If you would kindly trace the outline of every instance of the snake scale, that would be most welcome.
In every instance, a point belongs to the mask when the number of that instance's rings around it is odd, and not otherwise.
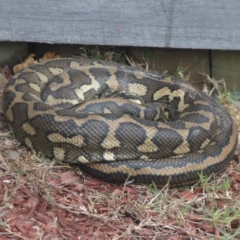
[[[137,183],[150,183],[154,182],[158,185],[169,183],[173,186],[192,184],[198,180],[200,172],[207,175],[223,171],[232,159],[237,143],[237,127],[227,111],[214,100],[198,90],[189,83],[172,76],[142,70],[105,61],[80,58],[61,58],[36,64],[24,69],[13,77],[8,83],[4,91],[3,100],[3,111],[7,121],[17,139],[31,149],[62,162],[77,164],[83,171],[96,177],[115,182],[123,182],[127,179],[133,179]]]

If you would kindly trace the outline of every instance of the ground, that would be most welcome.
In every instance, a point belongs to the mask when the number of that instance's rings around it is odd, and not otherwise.
[[[105,182],[94,178],[83,173],[78,169],[74,169],[69,166],[53,162],[28,150],[15,139],[4,121],[4,117],[1,112],[0,138],[0,239],[4,240],[11,239],[71,239],[168,239],[172,240],[189,239],[240,239],[240,166],[239,162],[240,150],[239,145],[231,163],[224,173],[208,178],[203,176],[195,185],[177,189],[168,187],[158,188],[154,185],[138,185],[127,182],[120,185]],[[240,130],[239,102],[235,102],[234,104],[224,104],[238,124]]]

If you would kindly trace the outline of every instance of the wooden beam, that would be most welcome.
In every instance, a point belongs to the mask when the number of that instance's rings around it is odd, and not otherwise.
[[[164,0],[160,1],[148,0],[93,0],[89,1],[83,0],[12,0],[10,1],[0,0],[0,41],[18,41],[35,42],[56,43],[104,45],[138,46],[180,48],[207,49],[240,49],[240,0],[220,0],[216,1],[202,0],[195,1],[189,0],[176,1],[174,0]]]

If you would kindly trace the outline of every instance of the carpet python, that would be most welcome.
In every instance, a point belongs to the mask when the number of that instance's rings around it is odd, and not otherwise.
[[[169,182],[173,186],[191,184],[199,180],[199,173],[209,175],[223,171],[227,166],[232,158],[237,144],[237,127],[227,111],[214,100],[198,90],[189,83],[172,76],[142,70],[105,61],[80,58],[63,58],[48,61],[30,66],[17,74],[9,81],[4,91],[3,100],[3,111],[7,121],[17,139],[31,149],[62,162],[68,162],[80,167],[83,171],[96,177],[115,182],[123,182],[127,179],[133,179],[135,183],[154,183],[158,185],[164,185]]]

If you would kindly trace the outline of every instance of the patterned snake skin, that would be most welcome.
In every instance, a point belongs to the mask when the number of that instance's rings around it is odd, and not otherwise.
[[[81,58],[61,58],[33,65],[23,70],[12,78],[8,83],[4,91],[3,102],[3,109],[8,123],[18,140],[33,150],[60,161],[72,163],[91,175],[111,181],[120,182],[133,179],[137,183],[154,183],[161,185],[168,183],[173,186],[177,186],[194,183],[199,179],[199,172],[208,175],[223,171],[232,159],[237,143],[237,126],[224,108],[188,83],[171,76],[141,70],[104,61]]]

